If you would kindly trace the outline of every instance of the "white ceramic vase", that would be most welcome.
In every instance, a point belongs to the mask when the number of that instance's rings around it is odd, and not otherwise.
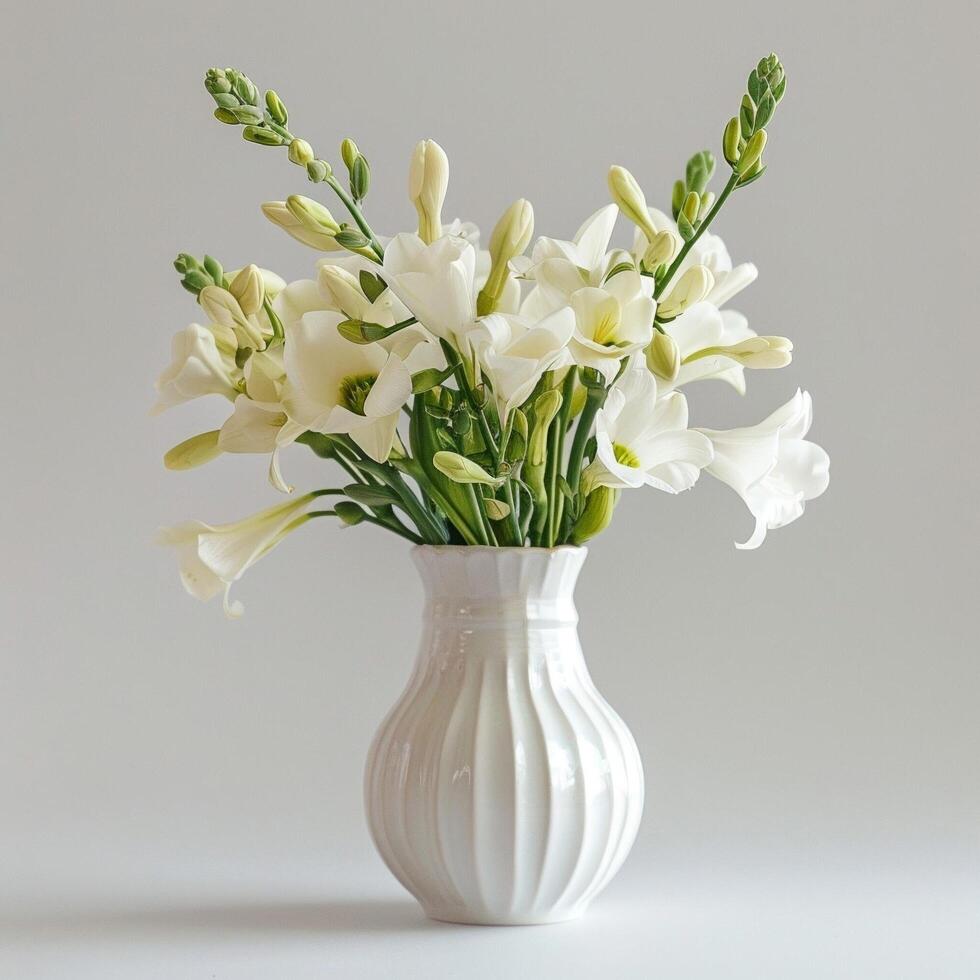
[[[586,667],[577,635],[573,588],[587,553],[585,548],[536,549],[420,546],[412,553],[427,592],[422,643],[408,686],[379,729],[370,750],[365,773],[366,810],[373,839],[387,866],[433,919],[482,924],[531,924],[561,921],[580,915],[621,866],[636,836],[643,804],[643,774],[636,745],[627,727],[596,690]]]

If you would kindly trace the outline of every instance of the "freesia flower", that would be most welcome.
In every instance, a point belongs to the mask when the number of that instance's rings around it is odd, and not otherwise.
[[[579,365],[596,369],[610,382],[616,375],[622,358],[646,346],[651,341],[656,304],[644,291],[639,273],[624,270],[604,283],[602,288],[588,286],[580,289],[571,295],[570,304],[575,314],[575,329],[569,345],[572,360]]]
[[[292,530],[305,520],[304,510],[319,494],[310,493],[266,509],[238,522],[214,526],[197,521],[189,521],[160,531],[158,543],[176,548],[181,580],[188,593],[201,600],[209,600],[220,593],[224,593],[224,610],[229,617],[236,618],[244,612],[241,602],[229,602],[230,587],[260,558],[271,550]]]
[[[544,372],[570,363],[567,346],[575,327],[575,314],[566,306],[535,324],[517,315],[493,314],[482,319],[470,335],[471,342],[478,355],[483,370],[490,380],[502,425],[513,409],[523,404],[531,394]]]
[[[220,394],[232,400],[239,394],[238,381],[241,376],[235,365],[233,352],[223,352],[219,350],[215,332],[212,328],[193,323],[175,335],[172,342],[172,363],[161,373],[155,385],[159,398],[153,410],[154,415],[180,403],[209,394]]]
[[[709,464],[712,458],[711,442],[701,432],[688,429],[688,409],[684,396],[676,391],[658,399],[656,378],[643,368],[629,368],[608,393],[605,404],[596,416],[596,457],[582,475],[586,487],[603,486],[613,488],[638,487],[646,484],[673,494],[694,486],[701,468]]]
[[[382,275],[390,290],[429,332],[438,338],[459,343],[475,321],[475,276],[476,252],[472,245],[460,238],[442,237],[427,246],[417,235],[404,233],[394,237],[385,250]]]
[[[746,542],[735,545],[741,549],[755,549],[764,541],[767,531],[789,524],[803,514],[806,501],[820,496],[829,484],[829,457],[821,447],[804,439],[812,423],[812,406],[809,394],[798,390],[792,399],[758,425],[724,431],[697,429],[711,440],[714,450],[714,459],[707,469],[710,474],[730,486],[742,497],[756,521],[755,531]]]
[[[305,428],[319,433],[346,434],[376,462],[386,462],[394,443],[400,409],[412,393],[411,373],[400,356],[388,353],[376,344],[359,345],[346,340],[338,331],[338,325],[345,319],[344,314],[330,311],[315,311],[306,314],[288,328],[285,355],[287,379],[283,394],[283,403],[290,418]]]

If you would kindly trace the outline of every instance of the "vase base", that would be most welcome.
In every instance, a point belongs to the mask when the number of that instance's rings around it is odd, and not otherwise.
[[[580,918],[585,910],[581,908],[550,913],[519,915],[499,915],[483,914],[460,909],[435,910],[423,907],[426,916],[433,920],[451,924],[489,926],[527,926],[555,924]]]

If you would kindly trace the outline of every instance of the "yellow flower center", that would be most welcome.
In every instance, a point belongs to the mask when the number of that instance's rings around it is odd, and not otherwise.
[[[639,458],[633,451],[623,444],[617,443],[613,443],[613,450],[615,458],[620,464],[632,468],[640,468],[641,462]]]
[[[364,403],[378,375],[374,374],[349,375],[340,382],[339,403],[357,415],[364,415]]]

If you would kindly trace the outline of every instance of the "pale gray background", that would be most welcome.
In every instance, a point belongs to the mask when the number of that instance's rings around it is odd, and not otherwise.
[[[7,4],[1,29],[4,421],[0,889],[7,932],[0,949],[2,977],[408,977],[823,978],[965,978],[980,972],[977,602],[977,224],[976,7],[965,3],[548,3],[207,3]],[[751,374],[747,399],[706,385],[689,393],[695,420],[721,427],[759,420],[803,384],[815,398],[814,436],[833,457],[831,490],[755,554],[734,551],[751,520],[736,496],[708,480],[678,499],[638,492],[625,499],[614,528],[595,545],[579,590],[583,640],[597,684],[634,729],[647,769],[650,799],[632,860],[582,923],[531,930],[483,930],[429,925],[375,857],[361,817],[360,767],[372,732],[405,681],[415,647],[420,592],[404,544],[373,530],[311,526],[255,569],[238,589],[247,617],[236,624],[182,594],[171,557],[150,545],[155,527],[189,517],[231,520],[274,501],[260,458],[229,458],[190,474],[165,473],[159,457],[172,443],[220,421],[221,405],[200,403],[151,420],[151,382],[168,358],[170,335],[196,315],[168,266],[178,249],[272,266],[291,279],[308,275],[314,256],[264,221],[257,205],[309,187],[280,152],[253,147],[213,120],[200,77],[210,64],[235,64],[285,97],[296,127],[333,160],[341,136],[354,135],[374,166],[369,211],[384,232],[411,225],[405,167],[416,138],[437,137],[453,160],[449,210],[488,227],[514,197],[532,199],[540,230],[564,238],[606,198],[605,167],[623,162],[661,202],[690,151],[717,144],[750,65],[773,47],[788,65],[789,91],[771,129],[770,174],[731,204],[718,225],[737,260],[755,260],[762,276],[737,302],[758,331],[790,335],[798,360],[786,371]],[[284,462],[299,487],[327,482],[320,465],[299,447]]]

